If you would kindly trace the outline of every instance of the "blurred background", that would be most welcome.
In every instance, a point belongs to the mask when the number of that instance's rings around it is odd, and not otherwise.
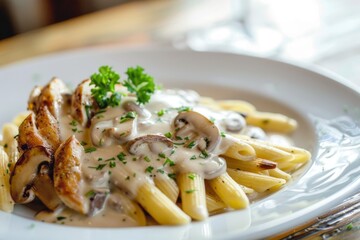
[[[125,45],[144,45],[159,44],[182,49],[185,48],[200,51],[220,51],[251,54],[300,62],[319,66],[330,70],[360,85],[360,50],[360,0],[191,0],[43,0],[0,0],[0,64],[8,63],[22,59],[51,52],[89,46],[114,44]]]
[[[0,0],[0,39],[10,37],[17,34],[26,32],[52,24],[73,18],[85,14],[97,11],[131,1],[129,0]]]

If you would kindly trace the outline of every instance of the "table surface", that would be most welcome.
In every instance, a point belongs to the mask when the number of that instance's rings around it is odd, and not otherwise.
[[[360,87],[360,13],[360,3],[356,0],[330,0],[298,1],[304,5],[286,6],[286,1],[278,1],[274,4],[267,4],[262,1],[243,1],[234,5],[236,1],[226,0],[221,1],[211,0],[179,0],[173,1],[157,0],[155,1],[137,1],[121,5],[56,24],[0,41],[0,65],[4,65],[45,54],[85,47],[101,45],[141,46],[150,45],[160,45],[199,50],[206,50],[225,51],[239,53],[254,53],[261,56],[288,59],[318,66],[334,72]],[[360,235],[360,219],[354,219],[351,230],[345,226],[338,231],[327,235],[329,239],[354,239]],[[265,44],[262,38],[262,33],[270,33],[273,37],[271,42],[267,38]],[[219,40],[212,37],[216,33],[222,33],[223,38]],[[296,18],[294,14],[306,14],[307,18]]]

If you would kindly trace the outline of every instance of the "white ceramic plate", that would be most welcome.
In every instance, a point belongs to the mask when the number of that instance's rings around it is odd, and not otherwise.
[[[22,62],[0,69],[0,125],[12,119],[20,111],[25,110],[28,95],[33,86],[46,83],[52,76],[58,76],[73,86],[97,70],[100,65],[107,64],[122,73],[129,66],[141,65],[161,83],[167,87],[179,87],[194,88],[202,94],[220,98],[235,98],[248,100],[262,110],[281,112],[299,120],[300,127],[293,137],[297,145],[309,149],[313,155],[312,163],[305,167],[301,174],[280,191],[264,199],[252,204],[250,209],[231,212],[211,217],[206,221],[178,227],[165,226],[113,229],[78,228],[37,222],[31,219],[31,213],[18,206],[14,215],[0,212],[0,239],[83,239],[241,239],[262,238],[286,230],[327,211],[331,207],[359,189],[360,181],[359,146],[360,142],[359,109],[360,98],[359,91],[352,89],[349,85],[316,72],[281,62],[254,57],[228,54],[167,50],[128,50],[113,48],[96,48],[51,55]]]

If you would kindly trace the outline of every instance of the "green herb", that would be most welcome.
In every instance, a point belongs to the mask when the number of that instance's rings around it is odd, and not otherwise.
[[[128,68],[126,72],[128,79],[124,81],[124,86],[127,87],[128,91],[136,94],[138,103],[143,104],[148,103],[150,99],[152,94],[155,92],[156,86],[154,82],[153,77],[150,76],[145,73],[143,68],[139,66],[135,67],[137,68],[131,68],[133,67]]]
[[[225,139],[226,135],[225,132],[221,131],[220,133],[221,137],[224,137]]]
[[[99,164],[99,165],[95,167],[91,166],[88,167],[91,168],[95,169],[99,171],[103,169],[107,164]]]
[[[178,140],[183,140],[183,138],[179,136],[176,136],[175,139]]]
[[[106,162],[110,161],[114,161],[115,159],[115,157],[113,157],[105,160]]]
[[[163,135],[168,138],[172,138],[172,133],[170,132],[168,132]]]
[[[166,155],[163,153],[159,153],[158,156],[162,158],[166,158]]]
[[[187,112],[192,110],[192,108],[188,106],[182,106],[178,108],[175,109],[180,113],[181,112]]]
[[[158,172],[162,174],[164,174],[166,172],[162,169],[157,169],[157,173]]]
[[[157,114],[159,117],[163,116],[166,112],[166,110],[165,109],[161,109],[161,110],[157,112]]]
[[[137,114],[135,113],[137,112],[131,111],[129,113],[128,111],[125,115],[121,116],[120,121],[120,123],[123,123],[130,120],[135,118]]]
[[[84,141],[80,141],[82,142],[80,143],[82,146],[86,146],[88,144]]]
[[[164,166],[166,166],[166,164],[169,164],[169,166],[174,166],[175,164],[175,162],[168,158],[167,157],[163,165]]]
[[[190,173],[189,175],[188,173],[188,178],[192,180],[194,180],[196,176],[194,173]]]
[[[353,225],[354,224],[350,223],[346,226],[346,230],[350,231],[351,230],[353,229]]]
[[[117,156],[118,160],[120,161],[124,161],[125,159],[126,154],[124,152],[120,152]]]
[[[111,161],[110,163],[109,161],[109,167],[112,168],[116,167],[116,162]]]
[[[155,168],[151,166],[148,166],[145,170],[145,172],[152,173],[153,170]]]
[[[91,79],[90,85],[94,85],[95,87],[91,89],[91,93],[98,105],[101,109],[105,108],[109,106],[114,107],[119,105],[121,100],[121,94],[115,91],[115,86],[120,83],[119,81],[120,77],[118,73],[114,72],[111,67],[107,66],[102,66],[98,69],[100,73],[95,73],[91,75],[90,79]]]
[[[66,217],[62,216],[58,216],[57,219],[59,221],[66,219]]]
[[[191,148],[190,149],[194,147],[196,145],[195,141],[191,141],[187,146],[187,148]]]
[[[93,152],[97,150],[95,147],[90,147],[85,149],[85,153],[89,153]]]
[[[186,190],[185,193],[189,194],[195,192],[197,190],[193,189],[188,189],[190,190]]]
[[[146,162],[150,162],[152,160],[147,156],[145,156],[144,159]]]
[[[68,124],[75,127],[76,125],[77,127],[77,122],[74,120],[73,120]]]
[[[95,195],[95,191],[93,190],[88,191],[85,195],[85,197],[90,198],[94,197]]]
[[[190,157],[190,160],[194,160],[198,158],[194,155]]]
[[[102,158],[98,158],[98,161],[102,161],[104,159]]]
[[[170,178],[176,180],[176,174],[174,173],[169,173],[168,176]]]
[[[85,105],[85,110],[88,121],[91,117],[91,115],[90,111],[92,108],[92,106],[90,105]]]
[[[209,155],[205,150],[201,152],[199,156],[200,158],[204,159],[208,157]]]

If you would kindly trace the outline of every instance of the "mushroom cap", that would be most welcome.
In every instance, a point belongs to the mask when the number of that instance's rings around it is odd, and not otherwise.
[[[148,145],[150,150],[154,153],[160,153],[168,149],[172,149],[173,147],[173,142],[168,138],[164,136],[155,134],[149,134],[147,135],[141,136],[136,138],[132,140],[127,143],[127,148],[130,153],[135,155],[139,155],[139,151],[140,147],[144,144]]]
[[[13,199],[16,203],[28,203],[34,200],[35,196],[35,192],[32,188],[34,181],[40,170],[42,164],[49,164],[52,160],[53,156],[51,155],[50,150],[42,146],[36,146],[24,152],[16,163],[14,169],[11,174],[10,181],[11,186],[10,189],[11,195]]]
[[[214,150],[220,141],[221,138],[219,129],[214,123],[200,113],[193,111],[188,111],[184,112],[180,112],[177,116],[174,121],[174,125],[177,130],[175,136],[186,137],[181,135],[191,134],[189,133],[193,132],[197,133],[201,138],[205,139],[206,143],[206,150],[210,152]]]

